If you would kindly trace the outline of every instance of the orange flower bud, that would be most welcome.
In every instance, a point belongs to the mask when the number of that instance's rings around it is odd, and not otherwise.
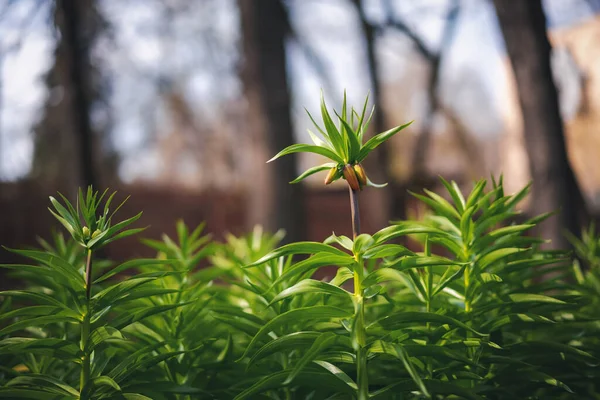
[[[356,191],[361,189],[354,169],[350,164],[346,164],[344,167],[343,172],[344,179],[348,182],[348,184],[352,190]]]
[[[336,179],[337,171],[337,167],[334,167],[330,169],[324,181],[325,185],[329,185],[331,183]]]
[[[367,185],[367,177],[366,173],[364,169],[360,164],[357,164],[353,166],[353,168],[355,172],[359,183],[361,187],[361,188]]]

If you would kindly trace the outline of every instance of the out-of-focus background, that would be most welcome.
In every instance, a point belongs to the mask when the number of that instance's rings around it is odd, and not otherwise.
[[[533,179],[533,193],[524,204],[525,215],[560,209],[562,214],[545,223],[543,234],[561,247],[563,229],[576,230],[600,214],[600,0],[43,0],[0,0],[0,244],[13,247],[35,244],[36,235],[47,237],[55,224],[47,210],[48,196],[60,191],[72,199],[78,186],[110,187],[131,198],[120,213],[125,218],[143,209],[142,225],[150,225],[144,236],[155,237],[162,232],[172,233],[177,217],[194,226],[203,220],[218,239],[224,232],[243,233],[260,223],[270,230],[285,228],[288,240],[322,240],[332,232],[350,232],[349,205],[344,180],[325,188],[320,173],[299,186],[287,184],[304,169],[320,161],[316,156],[289,156],[266,165],[267,159],[289,144],[310,141],[306,129],[312,126],[304,108],[318,117],[321,91],[330,106],[339,109],[345,89],[350,103],[360,108],[368,92],[376,111],[371,134],[413,120],[412,126],[397,135],[365,165],[371,180],[390,182],[386,190],[366,189],[361,195],[363,230],[373,232],[391,220],[421,215],[408,190],[439,189],[438,175],[455,180],[467,191],[475,179],[503,176],[507,191],[514,192]],[[110,257],[121,258],[148,253],[133,238],[108,249]]]

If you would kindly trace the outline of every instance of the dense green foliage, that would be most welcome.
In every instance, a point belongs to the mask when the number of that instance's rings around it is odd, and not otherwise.
[[[109,242],[141,231],[124,229],[140,215],[115,224],[109,209],[112,198],[89,191],[78,198],[76,206],[52,199],[53,213],[71,235],[68,239],[57,233],[51,242],[41,241],[42,250],[11,250],[30,260],[26,264],[2,265],[28,285],[25,289],[0,292],[0,398],[59,399],[410,399],[433,398],[501,399],[599,399],[600,315],[600,238],[591,230],[573,242],[585,270],[565,252],[541,250],[542,239],[527,234],[548,214],[518,223],[517,204],[527,195],[528,187],[513,195],[504,194],[502,181],[479,181],[465,196],[454,182],[441,180],[447,191],[445,196],[428,191],[415,195],[430,208],[430,214],[421,221],[399,221],[371,235],[358,233],[355,238],[333,235],[322,242],[298,242],[278,247],[282,234],[268,235],[257,228],[245,237],[228,236],[222,244],[203,234],[203,225],[191,230],[182,222],[177,222],[177,237],[163,236],[162,241],[143,240],[158,253],[155,259],[135,259],[116,266],[100,259],[95,251]],[[334,161],[335,172],[360,161],[362,133],[357,148],[344,147],[362,128],[362,115],[336,126],[326,121],[328,135],[339,134],[334,150],[351,157]],[[313,278],[316,271],[334,266],[333,276],[321,280]]]

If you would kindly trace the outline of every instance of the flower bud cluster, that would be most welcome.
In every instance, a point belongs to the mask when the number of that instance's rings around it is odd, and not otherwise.
[[[359,164],[352,165],[350,164],[346,164],[343,169],[343,176],[352,190],[359,191],[363,189],[367,184],[367,177],[364,168]]]

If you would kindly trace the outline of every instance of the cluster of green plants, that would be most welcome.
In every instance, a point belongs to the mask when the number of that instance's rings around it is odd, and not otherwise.
[[[158,254],[153,259],[134,259],[118,265],[103,259],[99,250],[108,243],[142,231],[129,228],[142,214],[117,222],[111,207],[114,196],[89,190],[73,202],[51,198],[52,213],[70,235],[56,233],[50,241],[40,240],[40,250],[12,250],[29,261],[4,266],[27,287],[0,292],[0,398],[29,399],[450,399],[600,399],[598,360],[600,353],[600,237],[591,229],[573,241],[580,262],[574,262],[569,252],[542,249],[543,239],[531,235],[532,228],[551,215],[543,215],[523,221],[516,207],[529,191],[527,187],[515,194],[505,194],[502,179],[476,182],[469,193],[462,193],[457,184],[440,179],[447,192],[443,195],[428,191],[415,195],[431,212],[421,220],[397,221],[373,234],[360,233],[359,192],[372,185],[361,164],[370,152],[409,124],[363,139],[369,124],[365,105],[361,110],[347,109],[346,100],[333,118],[323,101],[321,108],[323,125],[313,137],[314,145],[298,144],[283,150],[275,158],[294,152],[314,152],[332,161],[305,171],[294,183],[320,171],[327,171],[326,184],[342,178],[348,183],[353,237],[332,235],[321,242],[300,242],[280,245],[283,233],[269,234],[258,228],[242,238],[229,235],[219,243],[203,233],[203,225],[191,229],[182,222],[176,223],[176,237],[163,236],[162,240],[142,240]],[[335,267],[335,275],[322,279],[313,278],[319,269]]]

